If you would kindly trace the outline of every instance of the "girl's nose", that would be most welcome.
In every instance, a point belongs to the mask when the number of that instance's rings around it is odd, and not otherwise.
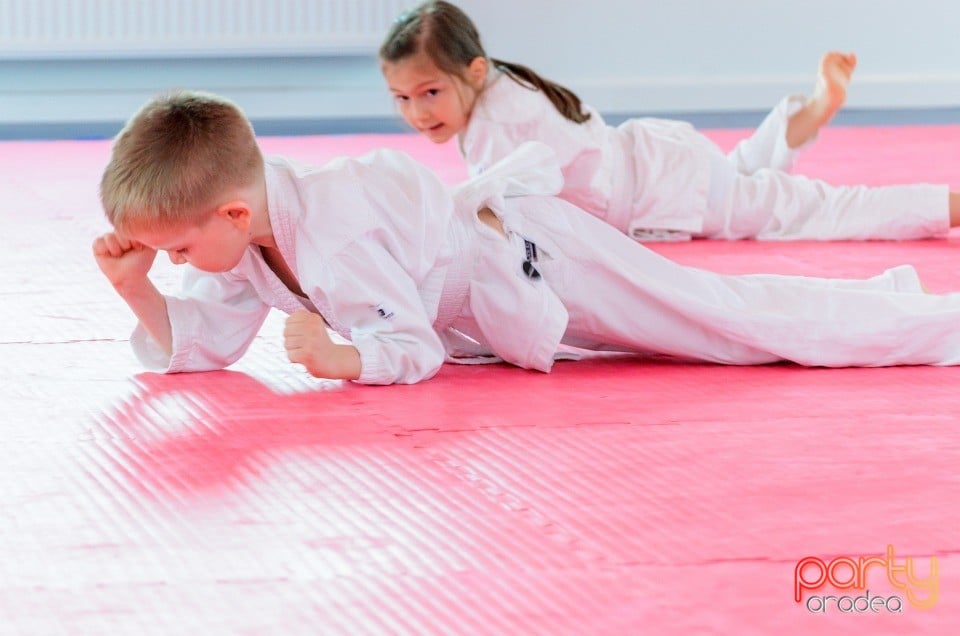
[[[414,100],[411,105],[410,110],[411,119],[415,121],[421,121],[426,119],[429,113],[427,109],[421,104]]]

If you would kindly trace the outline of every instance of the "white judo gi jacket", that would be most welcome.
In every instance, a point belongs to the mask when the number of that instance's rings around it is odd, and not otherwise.
[[[401,152],[383,150],[358,159],[340,159],[318,168],[279,158],[267,158],[265,169],[270,220],[278,248],[308,298],[293,295],[266,264],[257,245],[251,245],[238,266],[226,273],[206,273],[186,264],[182,294],[166,297],[173,338],[173,356],[167,357],[139,325],[131,340],[138,358],[151,369],[169,372],[216,370],[232,364],[246,351],[272,306],[290,314],[301,308],[319,312],[333,330],[350,341],[360,352],[363,384],[413,383],[433,376],[447,357],[474,362],[504,360],[528,368],[548,371],[566,326],[566,313],[556,296],[544,292],[543,282],[524,279],[502,269],[520,265],[520,259],[498,259],[509,242],[479,221],[475,212],[486,205],[500,207],[504,196],[557,193],[562,181],[548,148],[515,154],[498,169],[451,192],[430,171]],[[449,328],[463,315],[464,327],[477,341]],[[502,319],[512,313],[518,316],[505,326]]]

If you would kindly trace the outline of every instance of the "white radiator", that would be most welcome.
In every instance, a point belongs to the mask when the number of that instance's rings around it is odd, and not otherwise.
[[[415,0],[0,0],[0,59],[43,59],[274,55],[328,55],[367,53],[375,51],[390,24],[402,10],[415,4]]]

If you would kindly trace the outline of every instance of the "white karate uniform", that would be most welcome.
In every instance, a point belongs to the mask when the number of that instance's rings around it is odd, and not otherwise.
[[[503,360],[522,367],[548,372],[562,343],[585,348],[655,353],[732,364],[758,364],[784,359],[810,365],[957,364],[960,360],[960,295],[938,296],[923,294],[914,269],[901,266],[869,280],[835,280],[771,275],[727,276],[674,264],[560,198],[549,196],[563,185],[559,169],[550,149],[541,144],[526,144],[510,157],[450,193],[433,174],[402,153],[386,150],[316,168],[271,158],[265,168],[269,214],[277,246],[308,298],[297,297],[282,284],[253,245],[233,270],[215,275],[187,267],[182,295],[166,297],[173,338],[173,356],[166,356],[139,325],[131,340],[139,359],[152,369],[170,372],[220,369],[237,360],[250,344],[270,308],[319,311],[333,330],[351,341],[361,355],[361,383],[412,383],[431,377],[444,361]],[[487,206],[501,218],[507,238],[479,221],[476,211]]]
[[[873,188],[830,186],[820,181],[784,174],[793,167],[798,152],[787,147],[785,136],[789,117],[802,107],[802,98],[786,97],[767,117],[750,138],[741,142],[728,156],[686,122],[650,118],[632,119],[615,128],[607,125],[595,109],[585,106],[591,117],[581,125],[564,118],[542,92],[529,89],[497,70],[491,73],[457,142],[472,175],[480,174],[525,141],[540,141],[552,147],[559,158],[565,184],[559,196],[639,240],[672,240],[695,237],[731,239],[750,238],[774,240],[911,239],[942,235],[949,230],[948,187],[927,184]]]

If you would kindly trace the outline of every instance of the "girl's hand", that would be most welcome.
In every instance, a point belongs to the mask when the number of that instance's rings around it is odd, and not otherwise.
[[[144,282],[156,256],[157,251],[136,241],[129,239],[115,232],[109,232],[95,239],[93,246],[93,253],[99,267],[114,287],[118,289]]]

